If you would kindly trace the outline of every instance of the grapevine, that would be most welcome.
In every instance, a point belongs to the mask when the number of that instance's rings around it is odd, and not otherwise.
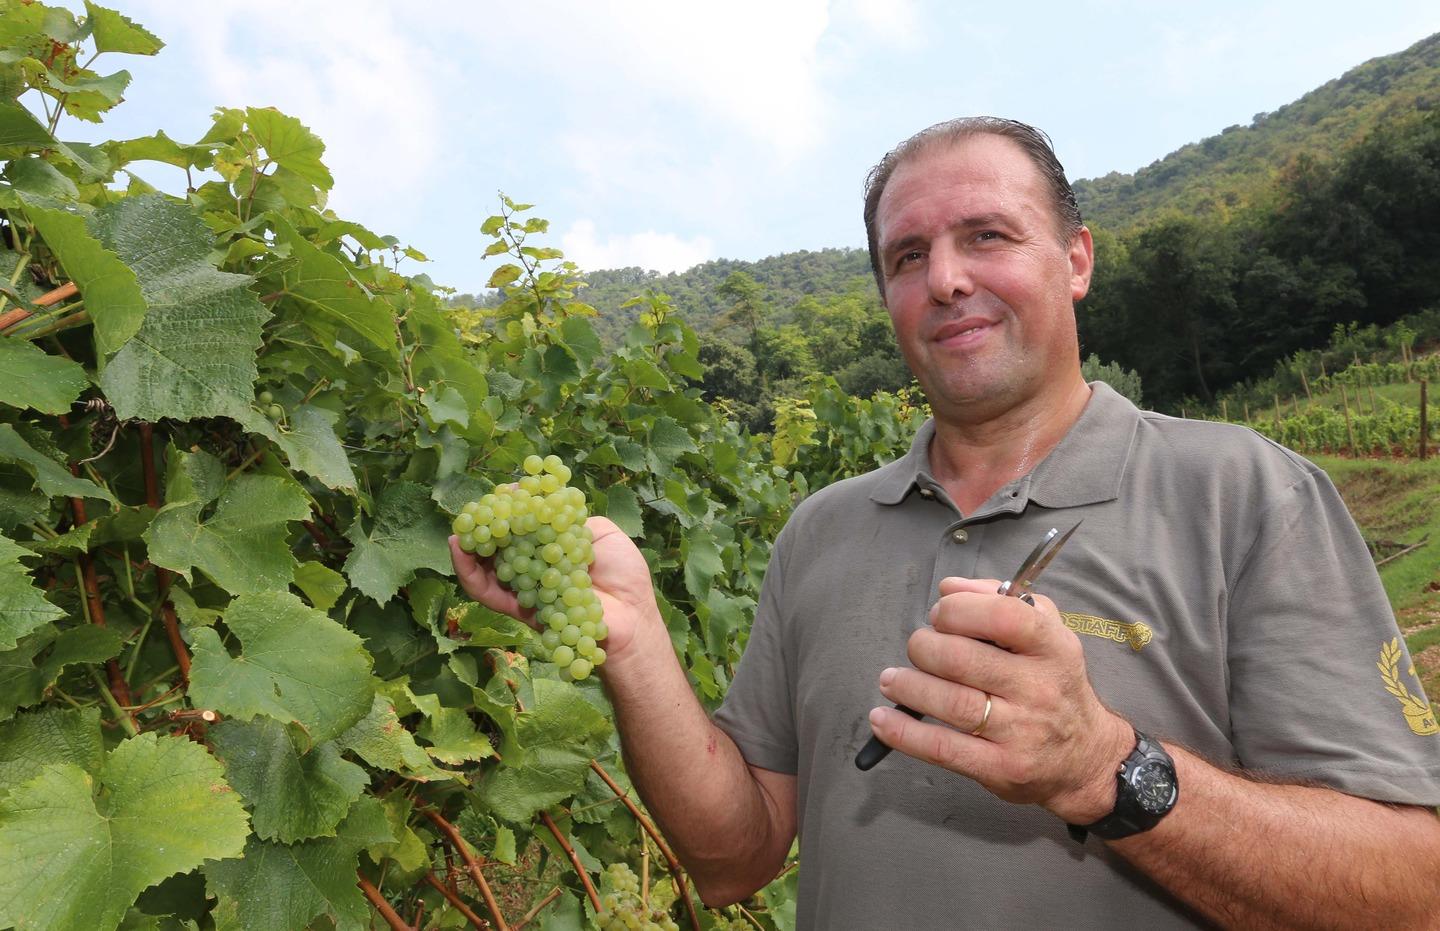
[[[776,469],[768,438],[750,436],[701,398],[697,337],[662,299],[615,345],[600,344],[576,269],[540,242],[547,224],[507,197],[484,223],[500,306],[454,309],[428,277],[396,272],[394,241],[329,211],[324,145],[299,119],[269,108],[218,109],[202,138],[182,143],[161,134],[92,146],[63,140],[69,119],[99,120],[122,99],[128,72],[91,70],[119,55],[159,53],[161,41],[119,13],[87,3],[83,19],[57,7],[0,0],[7,79],[0,102],[0,506],[0,806],[0,926],[32,929],[363,927],[385,921],[452,928],[475,912],[498,928],[530,908],[538,926],[583,924],[595,865],[639,864],[649,822],[634,802],[602,695],[586,678],[604,659],[605,617],[595,615],[586,516],[607,516],[643,549],[673,644],[703,703],[718,704],[744,645],[770,543],[800,496],[855,466],[901,453],[892,402],[871,407],[815,387],[816,432],[794,439],[793,467]],[[453,531],[497,563],[547,628],[540,632],[474,604],[457,589],[446,541]],[[678,874],[650,887],[649,909],[684,914],[690,928],[717,926]],[[70,841],[81,835],[125,852],[124,871],[99,867]],[[187,189],[165,194],[143,180],[156,161],[188,172]],[[768,929],[766,910],[793,901],[794,870],[753,911]],[[555,889],[553,847],[575,851]]]

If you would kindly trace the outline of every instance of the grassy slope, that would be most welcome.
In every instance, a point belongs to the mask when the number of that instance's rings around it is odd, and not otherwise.
[[[1440,455],[1426,460],[1351,459],[1332,456],[1311,456],[1336,483],[1367,539],[1411,544],[1429,536],[1424,546],[1381,567],[1381,578],[1416,664],[1417,674],[1429,695],[1440,700]]]

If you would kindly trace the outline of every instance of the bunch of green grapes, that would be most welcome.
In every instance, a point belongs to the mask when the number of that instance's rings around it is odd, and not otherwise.
[[[601,931],[678,931],[678,926],[665,912],[645,908],[640,897],[640,884],[632,869],[622,862],[608,865],[602,880],[602,888],[608,890],[601,898],[602,912],[597,918]]]
[[[572,472],[557,456],[530,455],[523,461],[524,474],[516,484],[497,487],[495,491],[465,505],[451,525],[462,549],[484,557],[494,557],[496,578],[514,592],[521,607],[534,609],[545,628],[541,640],[545,658],[560,667],[562,677],[582,681],[605,660],[605,650],[598,645],[609,633],[588,570],[593,561],[592,532],[584,525],[588,512],[584,492],[567,484]]]

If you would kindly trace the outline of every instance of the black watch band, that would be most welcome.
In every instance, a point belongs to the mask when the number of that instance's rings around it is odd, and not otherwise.
[[[1157,825],[1173,808],[1178,798],[1178,784],[1172,759],[1159,742],[1136,730],[1136,746],[1118,768],[1116,805],[1110,814],[1088,825],[1067,825],[1070,837],[1083,844],[1089,832],[1108,840],[1123,838],[1149,830]]]

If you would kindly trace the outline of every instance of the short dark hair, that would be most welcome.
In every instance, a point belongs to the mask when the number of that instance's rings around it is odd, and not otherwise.
[[[884,279],[879,252],[876,223],[879,201],[891,176],[900,165],[935,145],[952,144],[975,135],[990,134],[1014,140],[1030,159],[1050,187],[1053,210],[1063,242],[1067,245],[1084,224],[1073,192],[1047,134],[1037,128],[1018,121],[987,116],[961,118],[934,125],[912,136],[886,154],[867,176],[864,191],[864,216],[871,267],[880,291],[884,294]]]

